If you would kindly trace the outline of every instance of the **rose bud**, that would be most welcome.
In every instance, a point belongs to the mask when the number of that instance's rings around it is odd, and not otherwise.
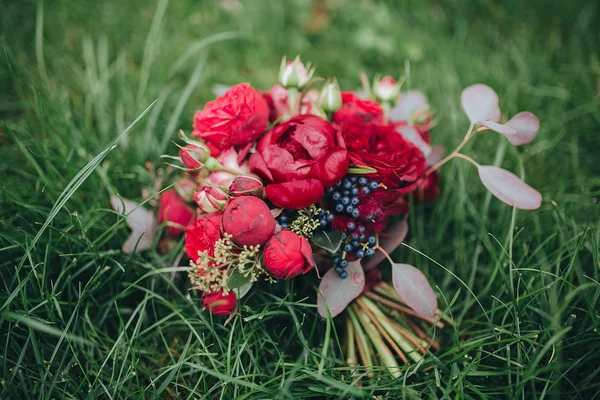
[[[223,316],[230,315],[235,309],[237,305],[237,298],[235,292],[231,291],[226,295],[222,292],[217,292],[205,294],[202,299],[202,304],[203,308],[212,314],[218,316]]]
[[[275,220],[269,208],[265,202],[258,198],[249,196],[232,198],[227,204],[223,212],[221,224],[222,230],[227,233],[232,235],[232,241],[239,246],[263,245],[274,233],[276,226]]]
[[[186,227],[194,218],[194,212],[182,198],[178,194],[175,189],[169,189],[161,194],[159,212],[159,222],[168,224],[165,229],[167,234],[174,237],[181,235]]]
[[[401,85],[391,76],[386,76],[378,80],[377,78],[374,82],[373,87],[373,92],[378,100],[384,102],[390,102],[395,103],[396,99],[399,94]]]
[[[286,62],[285,56],[282,60],[279,76],[279,83],[285,88],[291,88],[302,89],[310,80],[315,72],[315,68],[310,69],[310,64],[307,64],[308,70],[303,64],[298,56],[293,62]]]
[[[258,177],[251,175],[243,175],[235,178],[231,184],[229,188],[230,194],[234,197],[248,196],[252,196],[260,198],[264,194],[264,189],[262,181]]]
[[[193,199],[198,205],[201,210],[206,213],[211,213],[215,212],[220,211],[224,208],[226,203],[229,198],[228,194],[218,187],[215,186],[205,185],[198,190],[193,196]]]
[[[331,79],[333,80],[328,80],[322,89],[320,97],[320,104],[323,109],[327,112],[334,112],[338,110],[342,105],[342,100],[341,91],[336,79]]]
[[[202,168],[204,164],[210,157],[210,152],[207,147],[203,147],[198,145],[190,144],[186,146],[181,148],[180,147],[179,155],[183,164],[186,168],[194,170]]]
[[[304,274],[314,267],[314,263],[311,246],[306,239],[289,230],[283,230],[273,235],[266,244],[263,253],[263,265],[269,271],[273,278],[280,279],[290,279],[300,274]]]

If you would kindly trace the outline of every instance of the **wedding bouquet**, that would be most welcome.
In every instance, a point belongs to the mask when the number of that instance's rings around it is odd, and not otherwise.
[[[471,123],[461,143],[444,158],[440,147],[431,145],[432,114],[425,96],[419,91],[401,92],[402,82],[388,76],[370,82],[363,74],[361,90],[342,92],[336,80],[315,78],[315,69],[297,59],[291,62],[282,61],[278,85],[263,93],[244,82],[227,89],[195,114],[191,138],[180,132],[179,154],[170,165],[183,171],[172,187],[153,196],[160,199],[157,221],[165,226],[166,239],[162,241],[162,251],[170,251],[169,239],[185,235],[185,252],[189,261],[190,290],[200,291],[204,309],[216,316],[234,315],[239,300],[258,282],[294,279],[313,271],[321,280],[315,297],[321,317],[345,316],[347,364],[368,366],[380,361],[396,376],[397,359],[416,362],[429,347],[438,348],[438,342],[429,336],[430,328],[453,322],[437,310],[437,297],[424,275],[414,266],[394,262],[389,254],[402,243],[408,231],[407,216],[412,203],[434,200],[438,195],[438,169],[451,159],[460,157],[474,165],[484,186],[498,199],[519,209],[535,209],[541,205],[541,195],[513,174],[495,166],[480,165],[460,151],[477,134],[492,129],[517,146],[532,141],[540,125],[534,114],[522,111],[503,125],[496,92],[480,83],[464,89],[460,100]],[[146,212],[143,222],[130,221],[133,232],[122,249],[127,252],[144,250],[153,244],[152,235],[157,225],[151,212]],[[392,266],[392,285],[383,282],[378,267],[386,258]],[[113,208],[127,212],[140,209],[123,199],[112,197]]]

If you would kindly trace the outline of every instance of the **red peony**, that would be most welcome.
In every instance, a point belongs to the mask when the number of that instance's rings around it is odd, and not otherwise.
[[[231,291],[226,295],[222,292],[216,292],[205,294],[202,299],[202,304],[203,308],[212,314],[218,316],[223,316],[230,315],[235,309],[237,305],[237,298],[235,292]]]
[[[168,223],[165,229],[169,236],[178,236],[182,234],[185,228],[194,218],[194,212],[182,198],[180,197],[175,189],[169,189],[161,194],[159,210],[159,219],[160,223]]]
[[[275,205],[282,208],[295,209],[307,207],[317,202],[324,195],[324,189],[333,185],[345,175],[348,169],[349,160],[344,141],[338,131],[328,122],[316,116],[302,115],[293,118],[289,121],[277,126],[263,136],[257,145],[257,152],[252,155],[249,162],[251,171],[270,184],[265,187],[265,192],[270,201]]]
[[[370,145],[363,135],[363,130],[370,125],[378,125],[384,123],[384,112],[380,105],[376,102],[359,98],[354,92],[342,92],[342,99],[343,103],[341,108],[333,114],[333,121],[341,128],[348,146],[352,146],[358,148]]]
[[[188,226],[186,230],[186,236],[185,238],[186,252],[192,261],[197,261],[199,252],[205,252],[211,256],[214,256],[214,247],[216,242],[220,237],[220,233],[221,213],[212,213],[210,214],[203,214],[198,217],[194,223]]]
[[[410,192],[415,189],[418,179],[425,167],[425,158],[420,150],[397,133],[393,125],[370,125],[363,132],[362,136],[365,146],[348,146],[350,157],[353,164],[377,169],[377,173],[373,175],[379,182],[384,184],[390,190],[394,190],[397,194]]]
[[[221,151],[228,149],[233,146],[244,147],[255,141],[266,128],[269,116],[269,108],[261,93],[256,89],[251,87],[249,83],[232,86],[226,93],[215,100],[207,103],[203,110],[197,112],[194,117],[194,130],[191,135],[202,138],[211,149],[213,157],[217,157]]]
[[[314,262],[311,248],[309,242],[304,238],[289,230],[281,230],[270,238],[263,251],[263,265],[275,279],[290,279],[300,274],[304,274],[314,267]]]
[[[223,231],[232,235],[232,241],[239,246],[263,245],[274,233],[276,226],[275,220],[269,208],[265,202],[259,198],[247,196],[232,198],[227,204],[223,212],[221,224]]]

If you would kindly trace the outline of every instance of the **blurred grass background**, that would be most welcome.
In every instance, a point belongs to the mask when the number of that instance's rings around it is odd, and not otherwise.
[[[598,244],[600,181],[600,4],[593,1],[385,1],[363,0],[166,1],[0,0],[2,60],[0,71],[0,392],[2,398],[374,398],[596,398],[600,392],[599,269]],[[469,126],[458,101],[462,88],[479,81],[496,88],[504,114],[527,110],[538,114],[542,127],[535,142],[517,149],[495,134],[482,135],[467,150],[480,163],[498,164],[517,173],[542,192],[545,202],[538,212],[516,212],[485,194],[471,165],[456,160],[442,170],[441,197],[433,204],[414,208],[409,244],[452,271],[455,276],[405,247],[394,256],[421,268],[438,288],[441,308],[449,310],[459,325],[441,333],[442,350],[409,367],[400,381],[383,374],[376,380],[353,381],[336,337],[325,337],[325,325],[314,309],[316,278],[265,287],[244,299],[240,315],[226,328],[199,309],[199,299],[161,270],[172,265],[175,257],[155,253],[125,256],[118,250],[128,231],[123,220],[108,209],[109,193],[140,200],[142,187],[152,185],[144,162],[160,166],[159,155],[175,151],[170,142],[178,129],[190,130],[193,113],[212,97],[211,86],[246,81],[263,90],[275,83],[282,54],[315,63],[321,76],[337,76],[344,90],[358,88],[358,72],[407,75],[406,87],[423,89],[437,115],[432,140],[451,150]],[[157,102],[89,177],[61,196],[69,182],[157,98]],[[321,351],[324,341],[332,341],[328,352]]]

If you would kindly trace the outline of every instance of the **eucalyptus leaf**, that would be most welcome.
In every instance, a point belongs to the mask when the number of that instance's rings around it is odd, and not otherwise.
[[[238,272],[234,272],[229,278],[227,282],[227,287],[230,289],[235,289],[244,285],[250,282],[250,276],[246,276]]]
[[[332,253],[336,253],[341,245],[343,236],[343,232],[339,231],[328,231],[330,232],[322,231],[318,231],[313,234],[311,238],[312,243],[319,247],[328,251]]]

